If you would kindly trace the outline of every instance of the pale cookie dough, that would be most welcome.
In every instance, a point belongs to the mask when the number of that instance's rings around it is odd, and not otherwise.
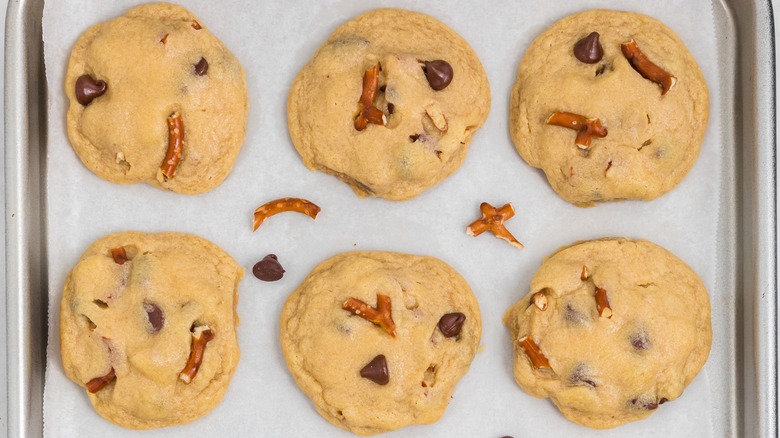
[[[426,424],[438,421],[450,401],[455,385],[467,371],[479,345],[481,333],[481,318],[478,304],[468,284],[454,269],[436,258],[384,252],[354,252],[337,255],[319,264],[288,298],[281,313],[281,345],[289,369],[301,389],[313,402],[318,412],[332,424],[361,435],[371,435],[413,424]],[[388,330],[344,309],[345,303],[355,298],[374,308],[380,307],[380,295],[389,299],[394,327]],[[387,373],[378,373],[375,359],[384,355]],[[368,365],[368,377],[361,377]]]
[[[135,7],[123,16],[91,27],[78,40],[72,50],[65,80],[65,89],[70,105],[67,115],[67,132],[74,150],[86,167],[98,176],[113,183],[126,184],[145,182],[156,187],[187,194],[206,192],[218,186],[230,172],[245,138],[248,102],[244,71],[235,57],[208,29],[204,23],[184,8],[166,2]],[[180,161],[171,177],[164,177],[161,168],[169,147],[169,131],[167,118],[179,113],[183,124],[183,148]],[[77,88],[86,91],[90,98],[79,102]],[[76,83],[84,74],[93,84]],[[97,80],[106,84],[105,93],[93,92],[100,89]]]
[[[392,200],[409,200],[438,183],[457,170],[464,160],[471,139],[487,118],[490,107],[490,92],[488,80],[479,59],[465,40],[438,20],[423,14],[397,9],[381,9],[366,13],[340,26],[319,49],[295,79],[288,96],[288,125],[291,139],[307,167],[334,175],[351,186],[359,196],[374,196]],[[374,104],[386,120],[386,125],[370,124],[362,131],[356,130],[355,121],[359,111],[358,103],[362,94],[364,73],[377,64],[381,67]],[[444,60],[452,67],[451,82],[438,92],[435,88],[444,85],[441,74],[431,84],[427,79],[424,62]]]
[[[579,206],[592,206],[596,202],[629,199],[653,199],[672,190],[688,173],[699,154],[708,120],[708,90],[699,67],[679,37],[661,22],[642,14],[605,10],[592,10],[563,18],[537,37],[523,57],[510,98],[510,132],[518,152],[527,163],[544,171],[551,186],[565,200]],[[605,138],[592,137],[589,153],[575,146],[576,130],[547,124],[548,118],[556,111],[573,113],[599,120],[608,132]],[[675,85],[662,97],[660,85],[645,78],[631,66],[620,46],[632,39],[649,60],[677,78]],[[599,32],[604,57],[594,65],[583,62],[574,57],[573,46],[592,32]]]
[[[605,239],[578,243],[560,250],[547,258],[531,280],[530,292],[507,311],[503,320],[511,332],[514,348],[514,374],[519,387],[532,396],[550,398],[568,420],[593,428],[609,428],[645,418],[662,404],[677,399],[703,366],[709,354],[712,337],[709,298],[702,281],[686,264],[666,250],[648,241],[621,239]],[[549,363],[546,367],[541,357],[532,358],[526,350],[530,341]]]
[[[96,411],[107,420],[124,427],[134,429],[150,429],[191,422],[207,414],[220,402],[226,391],[240,356],[235,327],[239,323],[236,312],[237,286],[244,272],[234,260],[217,246],[197,236],[177,233],[148,234],[135,232],[124,232],[105,236],[91,245],[67,277],[60,308],[60,334],[62,363],[66,376],[81,386],[89,388],[93,379],[108,376],[106,385],[94,393],[86,392]],[[194,334],[205,327],[210,328],[213,339],[206,343],[199,368],[188,384],[179,374],[189,365],[195,339]],[[112,250],[123,248],[128,260],[121,264],[122,256],[114,257]]]

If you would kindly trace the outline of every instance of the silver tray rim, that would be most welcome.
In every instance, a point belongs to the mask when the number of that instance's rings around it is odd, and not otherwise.
[[[778,374],[777,215],[776,50],[772,0],[712,0],[722,4],[727,20],[737,27],[734,113],[740,117],[735,124],[734,138],[743,153],[735,157],[737,177],[737,217],[735,221],[737,257],[737,291],[744,291],[736,303],[743,319],[737,325],[737,351],[743,356],[736,358],[736,395],[742,402],[735,413],[740,436],[778,437]],[[5,140],[6,286],[7,436],[43,436],[42,404],[47,329],[45,180],[46,155],[44,151],[47,90],[43,64],[42,17],[44,0],[9,0],[6,18],[5,53]]]

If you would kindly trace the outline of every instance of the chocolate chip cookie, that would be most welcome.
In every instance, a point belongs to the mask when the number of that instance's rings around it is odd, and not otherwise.
[[[448,265],[436,258],[384,252],[354,252],[337,255],[319,264],[287,299],[281,314],[281,345],[289,369],[301,389],[313,401],[318,412],[331,423],[361,435],[370,435],[396,429],[411,424],[425,424],[437,421],[446,408],[458,380],[467,372],[480,341],[481,321],[478,303],[466,281]]]
[[[74,150],[86,167],[101,178],[119,184],[147,183],[156,187],[188,194],[202,193],[217,187],[230,173],[245,138],[248,102],[244,71],[235,57],[207,28],[204,23],[184,8],[166,2],[135,7],[121,17],[93,26],[81,36],[73,47],[65,79],[65,89],[70,105],[67,115],[67,132]]]
[[[427,15],[398,9],[382,9],[366,13],[340,26],[319,49],[295,79],[288,96],[288,125],[291,139],[307,167],[334,175],[351,186],[359,196],[373,196],[393,200],[409,200],[452,174],[464,161],[469,143],[477,130],[484,123],[490,108],[490,92],[487,77],[477,56],[465,40],[442,23]]]
[[[62,362],[66,376],[85,389],[96,411],[110,422],[132,429],[150,429],[191,422],[207,414],[219,403],[226,391],[240,356],[235,327],[239,321],[235,309],[237,302],[237,287],[243,272],[234,260],[217,246],[197,236],[177,233],[152,234],[126,232],[108,235],[92,244],[67,276],[60,308],[60,333]]]
[[[682,181],[698,157],[708,120],[708,89],[698,65],[679,37],[661,22],[642,14],[605,10],[591,10],[564,18],[542,33],[529,47],[518,68],[517,79],[510,96],[510,132],[518,152],[527,163],[544,171],[551,186],[564,200],[580,206],[591,206],[596,202],[629,199],[653,199],[670,191]]]
[[[504,322],[510,330],[514,347],[514,376],[521,389],[536,397],[549,397],[568,420],[593,428],[609,428],[647,417],[662,404],[677,399],[703,366],[709,354],[712,337],[708,294],[701,280],[686,264],[666,250],[648,241],[621,239],[605,239],[578,243],[558,251],[545,260],[532,279],[529,293],[506,312]]]

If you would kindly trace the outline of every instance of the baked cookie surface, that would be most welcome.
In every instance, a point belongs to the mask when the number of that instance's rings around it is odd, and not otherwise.
[[[380,9],[363,14],[340,26],[319,49],[295,79],[288,96],[288,126],[292,141],[307,167],[337,176],[361,196],[374,196],[394,200],[411,199],[446,178],[462,164],[472,137],[485,120],[490,108],[489,83],[480,61],[466,41],[442,23],[427,15],[398,9]],[[370,122],[360,131],[356,125],[364,96]],[[365,76],[377,77],[376,85],[365,88],[374,91],[364,94]]]
[[[628,199],[653,199],[673,189],[688,173],[699,154],[708,120],[708,90],[698,65],[678,36],[661,22],[642,14],[605,10],[593,10],[569,16],[559,21],[538,36],[525,53],[518,69],[517,78],[510,97],[510,131],[517,150],[527,163],[544,171],[551,186],[564,200],[580,206],[590,206],[595,202]],[[568,128],[549,123],[554,112],[572,113],[587,119],[598,119],[604,130],[590,135],[589,148],[577,147],[579,125]],[[664,76],[647,63],[676,78],[662,87],[651,79],[646,79],[640,71],[657,80]],[[599,33],[598,44],[588,45],[587,36],[593,32]],[[633,40],[635,44],[626,55],[622,45]],[[578,59],[574,47],[584,38],[583,45],[576,50],[587,63]],[[640,67],[635,70],[629,58]],[[572,123],[564,117],[561,124]]]
[[[411,424],[427,424],[438,420],[445,410],[457,382],[467,371],[479,345],[481,333],[481,320],[478,303],[466,281],[448,265],[436,258],[384,252],[355,252],[337,255],[319,264],[288,298],[281,314],[281,345],[288,366],[298,385],[313,402],[318,412],[331,423],[361,435],[370,435],[396,429]],[[378,309],[382,315],[392,315],[376,323],[370,321]]]
[[[578,243],[560,250],[547,258],[531,280],[530,293],[507,310],[503,320],[511,332],[514,348],[514,375],[519,386],[530,395],[550,398],[568,420],[593,428],[609,428],[647,417],[662,404],[679,397],[707,360],[712,338],[709,298],[701,280],[686,264],[666,250],[648,241],[621,239],[604,239]]]
[[[157,187],[181,193],[194,194],[208,191],[219,185],[230,173],[245,137],[248,102],[244,71],[235,57],[205,26],[200,20],[184,8],[172,4],[158,3],[135,7],[121,17],[93,26],[80,36],[72,50],[65,80],[65,90],[70,103],[67,118],[68,137],[76,153],[89,170],[105,180],[121,184],[144,182]],[[181,141],[176,147],[169,141],[175,128]],[[178,125],[169,128],[169,119],[176,120]]]
[[[68,275],[65,283],[60,309],[61,356],[65,375],[88,390],[89,399],[98,413],[110,422],[132,429],[149,429],[192,422],[211,411],[224,396],[240,356],[235,327],[239,321],[236,312],[238,282],[243,274],[236,262],[217,246],[197,236],[177,233],[150,234],[134,232],[123,232],[105,236],[91,245]],[[192,357],[199,351],[201,359]]]

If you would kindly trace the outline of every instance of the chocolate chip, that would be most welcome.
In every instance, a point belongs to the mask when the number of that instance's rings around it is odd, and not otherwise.
[[[568,378],[568,384],[576,386],[587,385],[594,388],[597,386],[595,382],[590,375],[589,368],[583,364],[579,364],[573,369]]]
[[[360,376],[370,380],[380,385],[386,385],[389,381],[389,373],[385,356],[383,355],[378,355],[360,370]]]
[[[255,264],[253,268],[253,273],[256,278],[265,281],[276,281],[282,278],[285,271],[279,262],[277,256],[273,254],[269,254],[260,261]]]
[[[417,141],[422,137],[423,137],[423,134],[412,134],[414,135],[410,135],[409,137],[412,142],[416,142]]]
[[[574,46],[573,50],[575,57],[583,63],[592,64],[598,63],[603,57],[603,49],[599,41],[599,34],[596,32],[592,32],[587,36],[578,41]]]
[[[394,113],[394,104],[392,103],[388,103],[387,106],[388,114],[391,115]]]
[[[148,321],[152,328],[153,333],[159,332],[164,326],[165,318],[164,314],[160,307],[153,303],[148,302],[144,302],[143,305],[146,312]]]
[[[209,66],[208,62],[207,61],[203,56],[197,64],[196,64],[194,68],[195,72],[198,76],[202,76],[206,74],[207,74]]]
[[[92,101],[94,99],[103,95],[107,90],[107,83],[101,80],[96,81],[90,76],[85,74],[79,77],[76,82],[75,91],[76,96],[79,103],[85,106],[89,105]]]
[[[665,398],[661,398],[658,402],[659,405],[661,405],[669,401],[668,399],[664,397]]]
[[[448,86],[452,80],[453,76],[453,70],[450,64],[443,60],[435,60],[433,61],[425,61],[423,69],[426,77],[431,88],[437,91],[442,90]]]
[[[647,335],[644,331],[640,331],[635,333],[630,336],[630,342],[634,349],[638,351],[644,351],[650,349],[650,342]]]
[[[438,326],[440,330],[445,337],[453,337],[459,335],[466,318],[465,314],[458,312],[454,313],[449,313],[442,316],[438,322]]]

